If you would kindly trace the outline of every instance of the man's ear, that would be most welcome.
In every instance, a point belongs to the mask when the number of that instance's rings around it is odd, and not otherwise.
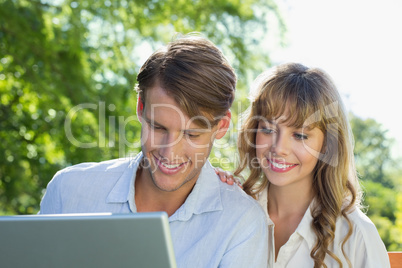
[[[140,121],[141,121],[140,117],[142,117],[143,111],[143,104],[140,96],[138,96],[137,105],[137,116]]]
[[[225,135],[228,130],[230,126],[231,116],[231,112],[229,109],[219,122],[218,125],[217,133],[215,138],[217,139],[221,139]]]

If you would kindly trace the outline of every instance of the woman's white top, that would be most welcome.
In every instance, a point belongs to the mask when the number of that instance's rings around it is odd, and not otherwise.
[[[275,263],[275,247],[274,232],[275,226],[270,218],[267,210],[268,196],[268,190],[267,188],[259,194],[258,199],[266,214],[268,219],[268,240],[269,244],[268,261],[268,267],[286,267],[309,268],[314,267],[314,262],[310,255],[311,251],[315,245],[316,241],[316,236],[311,225],[313,219],[310,212],[310,207],[308,208],[294,233],[290,237],[288,241],[281,247]],[[369,218],[357,208],[352,212],[348,216],[353,228],[353,233],[346,243],[344,249],[353,267],[360,268],[385,268],[390,267],[387,251],[381,239],[375,226]],[[342,250],[342,241],[349,229],[347,221],[344,217],[340,217],[336,222],[335,238],[333,245],[330,249],[341,261],[344,267],[349,267],[347,261],[343,255]],[[328,267],[339,267],[338,263],[331,257],[327,255],[324,261]]]

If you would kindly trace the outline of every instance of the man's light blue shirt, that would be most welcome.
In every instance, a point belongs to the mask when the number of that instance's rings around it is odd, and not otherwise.
[[[232,268],[257,267],[267,267],[268,242],[267,233],[267,222],[264,212],[257,202],[242,191],[239,187],[231,186],[221,182],[218,178],[209,162],[206,162],[192,191],[184,203],[169,219],[173,243],[178,267],[228,267]],[[134,185],[136,172],[143,156],[140,152],[135,158],[118,159],[97,163],[83,163],[59,171],[48,185],[46,192],[41,202],[40,214],[79,213],[110,212],[115,213],[137,213],[135,202],[135,192]]]

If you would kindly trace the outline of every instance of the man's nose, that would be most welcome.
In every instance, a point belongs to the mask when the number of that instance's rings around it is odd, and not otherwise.
[[[183,154],[184,147],[183,146],[183,133],[174,134],[168,133],[166,133],[163,138],[161,144],[159,144],[159,155],[169,161],[175,161],[176,156],[179,156]]]

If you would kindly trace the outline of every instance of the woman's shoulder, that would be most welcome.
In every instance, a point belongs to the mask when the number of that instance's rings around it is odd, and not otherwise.
[[[366,214],[362,212],[359,208],[356,207],[353,211],[348,214],[348,217],[352,224],[354,230],[360,233],[366,238],[368,238],[374,236],[379,236],[377,229],[375,225]]]
[[[351,244],[355,243],[355,248],[360,248],[360,251],[364,249],[366,253],[365,256],[366,262],[367,267],[389,267],[389,261],[387,251],[374,223],[370,219],[367,215],[362,212],[359,208],[355,208],[352,212],[347,215],[352,225],[353,232],[350,238],[349,237]]]

